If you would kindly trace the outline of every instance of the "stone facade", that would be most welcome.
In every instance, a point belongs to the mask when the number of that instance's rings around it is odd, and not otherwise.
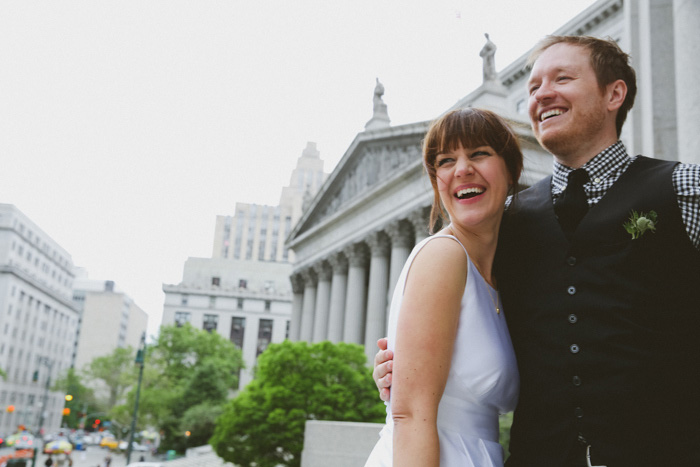
[[[140,346],[142,335],[147,331],[148,315],[126,294],[116,288],[114,282],[110,281],[82,279],[76,279],[74,283],[73,300],[81,315],[81,321],[74,364],[75,368],[79,370],[92,361],[96,357],[111,354],[115,349],[130,347],[136,351]]]
[[[8,376],[0,379],[0,433],[8,435],[16,431],[19,424],[36,431],[40,426],[47,432],[54,432],[60,427],[65,394],[49,390],[52,383],[72,366],[75,342],[79,324],[79,314],[71,299],[74,276],[71,255],[25,215],[13,205],[0,204],[0,367]]]

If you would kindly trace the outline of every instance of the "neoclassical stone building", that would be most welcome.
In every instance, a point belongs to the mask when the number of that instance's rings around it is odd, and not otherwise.
[[[433,192],[421,166],[421,141],[431,120],[398,126],[390,126],[386,107],[381,101],[383,89],[378,82],[374,100],[374,116],[356,137],[333,172],[309,205],[286,242],[296,255],[292,276],[293,300],[290,339],[314,342],[324,340],[354,342],[364,345],[369,358],[376,352],[376,340],[386,334],[387,309],[398,274],[414,244],[428,235],[428,214]],[[630,54],[638,74],[639,90],[635,106],[623,130],[622,139],[631,153],[687,162],[699,162],[700,92],[693,81],[700,75],[700,2],[677,0],[600,0],[553,33],[612,37]],[[453,108],[471,106],[489,108],[512,120],[520,137],[525,156],[525,171],[520,183],[528,185],[551,173],[552,159],[536,142],[532,135],[526,113],[527,102],[526,83],[529,73],[525,55],[497,73],[493,69],[493,44],[488,41],[482,52],[484,64],[482,85],[456,103]]]

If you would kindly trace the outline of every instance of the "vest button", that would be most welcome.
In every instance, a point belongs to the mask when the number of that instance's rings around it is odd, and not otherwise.
[[[575,414],[576,418],[580,418],[579,419],[583,418],[583,409],[580,407],[576,407],[575,410]]]
[[[578,376],[574,376],[572,379],[573,385],[578,387],[579,386],[581,385],[581,378]]]
[[[572,286],[569,286],[567,290],[568,294],[570,295],[574,295],[576,292],[576,287]]]
[[[577,260],[575,257],[571,256],[567,258],[566,262],[569,266],[573,266],[576,264]]]
[[[570,314],[568,318],[568,321],[572,324],[576,323],[578,318],[577,317],[575,314]]]
[[[574,344],[570,345],[570,352],[574,354],[578,353],[580,350],[579,346],[577,344]]]

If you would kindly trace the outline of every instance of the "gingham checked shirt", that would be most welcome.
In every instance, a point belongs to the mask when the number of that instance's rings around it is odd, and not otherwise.
[[[589,206],[593,206],[600,201],[610,187],[615,183],[636,157],[629,157],[623,142],[619,141],[607,148],[582,166],[589,175],[589,181],[584,186]],[[682,217],[688,236],[695,247],[700,250],[700,165],[679,163],[673,171],[672,179]],[[566,187],[569,173],[574,170],[555,161],[551,187],[553,200],[556,201]]]

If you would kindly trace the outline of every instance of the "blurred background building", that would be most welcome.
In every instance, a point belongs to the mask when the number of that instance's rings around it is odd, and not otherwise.
[[[80,314],[71,300],[74,277],[71,255],[16,207],[8,204],[0,204],[0,367],[7,375],[0,379],[0,433],[7,435],[16,431],[19,424],[36,431],[41,424],[44,431],[56,431],[60,426],[65,395],[49,390],[51,382],[72,366]]]
[[[110,354],[117,348],[123,348],[130,347],[135,350],[139,348],[142,336],[147,331],[148,315],[125,293],[116,288],[114,282],[109,280],[92,280],[85,277],[75,279],[72,299],[80,315],[80,323],[76,345],[74,368],[81,369],[96,357]]]
[[[182,283],[162,285],[165,296],[162,325],[168,325],[189,323],[196,328],[217,332],[229,339],[242,351],[246,369],[241,372],[239,382],[240,389],[251,380],[257,356],[271,343],[284,341],[289,335],[292,293],[289,280],[292,270],[291,262],[294,258],[285,246],[285,240],[304,208],[328,176],[323,170],[324,163],[315,143],[309,142],[298,159],[288,186],[283,187],[278,206],[236,203],[234,216],[216,216],[212,258],[189,258],[184,266]]]

